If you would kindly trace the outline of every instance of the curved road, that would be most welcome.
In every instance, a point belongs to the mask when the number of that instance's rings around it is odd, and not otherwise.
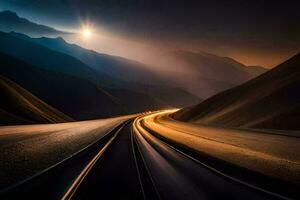
[[[226,175],[205,164],[200,160],[182,149],[162,139],[155,133],[147,129],[143,124],[143,119],[148,116],[152,116],[152,112],[138,117],[133,121],[127,120],[108,132],[102,137],[92,144],[72,156],[49,169],[44,171],[31,179],[6,190],[1,193],[0,199],[116,199],[147,199],[151,200],[160,199],[166,200],[213,199],[290,199],[283,195],[268,191]]]

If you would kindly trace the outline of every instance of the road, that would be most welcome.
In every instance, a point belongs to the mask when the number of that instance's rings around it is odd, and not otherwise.
[[[107,129],[105,133],[90,145],[82,150],[63,160],[49,169],[45,170],[38,174],[33,178],[2,191],[1,199],[20,199],[24,198],[39,199],[145,199],[153,200],[158,199],[186,200],[193,199],[289,199],[286,196],[240,180],[217,169],[211,166],[193,154],[160,137],[158,133],[154,133],[144,125],[144,120],[158,113],[146,113],[134,119],[123,119],[115,124],[114,128]]]
[[[96,163],[88,174],[81,183],[80,186],[73,195],[73,199],[97,199],[101,193],[101,198],[106,199],[142,199],[143,195],[142,188],[140,184],[133,154],[133,151],[131,139],[131,126],[127,124],[122,131],[116,136],[115,140],[107,150],[99,162]]]
[[[44,169],[50,167],[77,152],[96,140],[99,139],[116,126],[129,118],[128,116],[114,118],[79,122],[55,124],[31,125],[9,126],[4,126],[0,127],[0,191],[5,188],[19,182],[23,181]]]

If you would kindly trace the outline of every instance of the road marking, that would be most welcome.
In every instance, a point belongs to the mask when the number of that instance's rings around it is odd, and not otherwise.
[[[220,175],[235,182],[251,188],[257,190],[261,192],[263,192],[272,196],[286,200],[291,200],[293,199],[284,196],[267,190],[254,185],[248,183],[240,180],[222,172],[208,165],[189,155],[180,150],[156,137],[144,128],[142,124],[143,116],[138,118],[138,120],[136,119],[134,124],[133,125],[137,124],[136,126],[140,127],[142,129],[152,135],[164,144],[175,151],[181,154],[199,164],[219,175]],[[147,116],[149,117],[151,114]]]
[[[19,187],[24,184],[26,184],[33,180],[33,179],[38,178],[44,174],[57,167],[58,167],[67,161],[73,158],[79,154],[85,151],[94,145],[99,142],[108,135],[110,134],[119,126],[125,122],[121,122],[119,123],[118,123],[114,126],[105,134],[100,138],[94,142],[79,150],[75,152],[69,156],[58,162],[44,169],[29,177],[25,179],[20,181],[13,185],[0,191],[0,194],[4,194],[14,189],[15,188]]]
[[[88,174],[95,164],[103,154],[113,141],[121,130],[128,124],[126,122],[124,125],[119,128],[115,134],[105,145],[97,154],[85,167],[78,176],[61,199],[62,200],[70,200],[76,192],[80,185]]]
[[[146,166],[146,162],[142,153],[139,146],[138,142],[136,142],[136,144],[138,150],[140,154],[142,161],[143,162],[148,175],[149,175],[149,177],[156,193],[158,198],[158,199],[162,199],[154,182],[153,178],[147,165]],[[142,133],[141,135],[136,127],[134,127],[137,122],[139,117],[135,119],[132,125],[134,130],[132,131],[137,133],[140,134],[143,138]],[[133,134],[133,136],[135,140],[136,141],[137,141],[137,139]]]
[[[132,127],[131,128],[130,136],[131,141],[131,145],[133,153],[134,160],[137,171],[139,181],[143,197],[144,200],[146,199],[145,193],[142,182],[140,172],[137,161],[136,154],[134,146],[134,141],[132,140],[134,140],[133,136],[134,138]]]

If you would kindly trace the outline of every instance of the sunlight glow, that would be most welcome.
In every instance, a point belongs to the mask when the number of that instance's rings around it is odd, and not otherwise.
[[[92,33],[90,29],[86,28],[83,30],[83,34],[84,38],[89,39],[91,37]]]

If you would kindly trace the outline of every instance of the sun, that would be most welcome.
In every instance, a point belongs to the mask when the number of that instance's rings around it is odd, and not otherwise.
[[[92,33],[92,31],[90,29],[86,28],[83,30],[83,37],[87,39],[89,39],[91,37]]]

